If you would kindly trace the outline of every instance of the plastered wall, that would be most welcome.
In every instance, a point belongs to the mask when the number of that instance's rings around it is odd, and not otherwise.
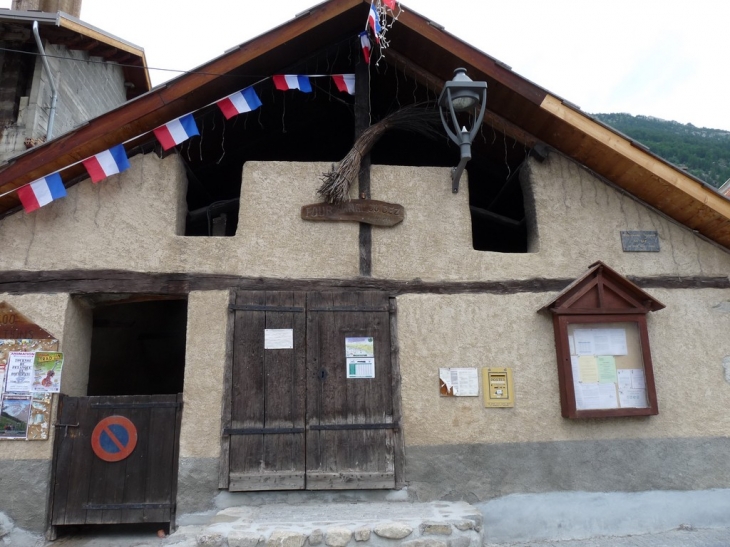
[[[730,385],[724,378],[723,357],[730,354],[730,313],[720,311],[722,303],[730,301],[730,290],[706,289],[702,290],[648,290],[668,307],[648,316],[648,325],[660,415],[647,418],[624,418],[593,420],[568,420],[561,417],[553,327],[551,316],[537,311],[550,300],[550,294],[478,295],[406,295],[398,298],[400,358],[406,442],[409,446],[519,443],[552,441],[725,436],[730,429],[730,416],[721,410],[730,404]],[[485,409],[481,397],[443,398],[439,396],[438,367],[509,367],[513,369],[516,398],[515,408]]]
[[[69,189],[68,196],[29,215],[19,213],[0,221],[1,268],[26,270],[69,269],[115,269],[158,272],[190,272],[290,278],[351,278],[359,275],[357,223],[309,222],[300,219],[301,206],[319,201],[316,193],[322,173],[331,167],[325,163],[248,162],[243,170],[238,230],[235,237],[184,237],[186,179],[180,160],[174,155],[162,160],[152,155],[133,157],[131,169],[94,186],[87,180]],[[534,253],[508,254],[472,250],[467,184],[456,194],[451,193],[448,168],[374,166],[372,172],[373,198],[398,203],[405,207],[405,221],[393,228],[373,227],[373,275],[380,278],[464,281],[578,277],[592,261],[601,260],[626,275],[726,276],[730,270],[730,254],[617,191],[554,152],[542,165],[531,159],[525,179],[527,199],[534,203],[537,228],[532,235]],[[660,253],[623,253],[620,240],[620,230],[657,230],[661,247]]]

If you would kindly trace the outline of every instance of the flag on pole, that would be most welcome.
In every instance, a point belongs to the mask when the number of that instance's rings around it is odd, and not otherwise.
[[[273,79],[276,89],[282,91],[299,89],[298,90],[308,93],[313,91],[308,76],[298,75],[273,75]]]
[[[59,173],[55,173],[35,181],[18,189],[18,196],[26,213],[29,213],[53,201],[66,196],[66,191]]]
[[[83,164],[87,170],[93,182],[97,183],[109,176],[123,172],[130,167],[128,159],[123,145],[120,144],[89,158],[83,161]]]
[[[382,31],[382,28],[380,24],[380,19],[374,4],[371,3],[368,18],[368,23],[373,32],[375,37],[376,43],[380,44],[380,35]]]
[[[396,9],[396,0],[383,0],[383,2],[385,5],[386,6],[393,11]]]
[[[355,74],[340,74],[336,75],[331,75],[337,87],[340,92],[345,92],[354,95],[355,93]]]
[[[364,59],[366,64],[370,64],[371,48],[371,43],[369,39],[367,30],[360,33],[360,40]]]
[[[165,151],[196,135],[200,135],[192,114],[188,115],[181,117],[155,129],[153,131]]]
[[[239,114],[252,111],[263,105],[252,86],[228,96],[217,103],[227,120]]]

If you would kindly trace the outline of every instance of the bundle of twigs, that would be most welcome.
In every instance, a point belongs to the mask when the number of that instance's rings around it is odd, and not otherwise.
[[[334,170],[323,174],[321,178],[322,184],[317,193],[328,203],[341,203],[347,200],[351,185],[356,181],[359,174],[363,157],[367,155],[375,144],[385,132],[394,129],[406,131],[434,138],[442,136],[438,128],[441,124],[438,112],[431,104],[413,104],[405,107],[390,114],[378,122],[368,127],[356,141],[350,151]]]

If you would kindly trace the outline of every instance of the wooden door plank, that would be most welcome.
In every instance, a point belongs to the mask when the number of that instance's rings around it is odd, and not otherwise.
[[[286,490],[302,490],[305,479],[305,473],[303,470],[298,472],[278,472],[256,473],[231,473],[229,480],[230,484],[229,491],[253,491]]]
[[[231,412],[232,383],[235,329],[235,313],[229,307],[236,304],[236,293],[233,291],[229,291],[229,305],[226,335],[226,358],[224,376],[222,415],[221,432],[221,451],[219,467],[219,489],[227,489],[228,485],[230,460],[230,447],[231,439],[230,435],[224,433],[225,430],[230,428],[232,419]]]
[[[54,469],[53,473],[54,485],[51,525],[62,525],[66,524],[67,503],[70,490],[78,485],[71,483],[71,474],[70,465],[73,461],[73,454],[76,447],[76,440],[80,432],[78,426],[69,428],[56,428],[54,441],[57,446],[53,463]],[[78,424],[78,414],[79,398],[61,395],[57,423],[62,424]]]
[[[393,403],[393,422],[403,425],[403,421],[401,392],[401,376],[400,372],[398,328],[397,305],[397,299],[392,296],[389,300],[391,361],[391,392]],[[406,486],[405,477],[405,442],[402,426],[394,431],[394,451],[393,455],[394,459],[394,470],[395,488],[403,488]]]
[[[312,490],[373,489],[392,489],[394,482],[394,475],[392,472],[388,473],[369,472],[334,472],[330,473],[314,472],[307,471],[307,489]]]
[[[150,465],[142,498],[145,503],[171,504],[175,501],[172,497],[172,485],[176,478],[173,474],[175,467],[174,463],[177,413],[177,407],[149,408],[148,458]],[[171,518],[171,507],[154,509],[145,509],[143,522],[169,522]],[[177,395],[159,395],[149,398],[161,402],[177,402]]]
[[[70,489],[67,501],[64,524],[85,524],[87,520],[87,511],[82,507],[88,502],[90,490],[92,483],[92,468],[94,461],[99,459],[92,452],[90,441],[93,429],[98,421],[99,412],[89,408],[90,397],[79,398],[77,413],[77,420],[79,424],[78,436],[74,438],[74,446],[69,476]]]

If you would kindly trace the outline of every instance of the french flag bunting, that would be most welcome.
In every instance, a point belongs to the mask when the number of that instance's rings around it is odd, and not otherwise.
[[[371,4],[369,13],[368,18],[368,23],[373,32],[377,44],[381,42],[379,37],[382,31],[379,16],[376,9],[374,4]]]
[[[396,0],[383,0],[383,4],[393,11],[396,9]]]
[[[364,59],[366,64],[370,64],[371,49],[371,43],[367,31],[360,32],[360,40]]]
[[[273,79],[276,89],[282,91],[299,89],[298,90],[308,93],[312,91],[310,81],[308,76],[298,75],[274,75]]]
[[[217,102],[217,104],[227,120],[239,114],[252,111],[263,105],[252,86],[235,93]]]
[[[35,181],[18,189],[18,196],[26,213],[29,213],[53,201],[66,196],[66,191],[59,173],[55,173]]]
[[[189,114],[157,128],[153,131],[158,140],[161,144],[164,150],[168,150],[194,136],[200,134],[192,114]]]
[[[351,95],[355,95],[355,74],[340,74],[334,75],[332,77],[339,91],[348,93]]]
[[[128,159],[123,145],[119,144],[107,150],[89,158],[83,161],[83,164],[87,170],[93,182],[97,183],[106,178],[115,174],[121,173],[130,167]]]

